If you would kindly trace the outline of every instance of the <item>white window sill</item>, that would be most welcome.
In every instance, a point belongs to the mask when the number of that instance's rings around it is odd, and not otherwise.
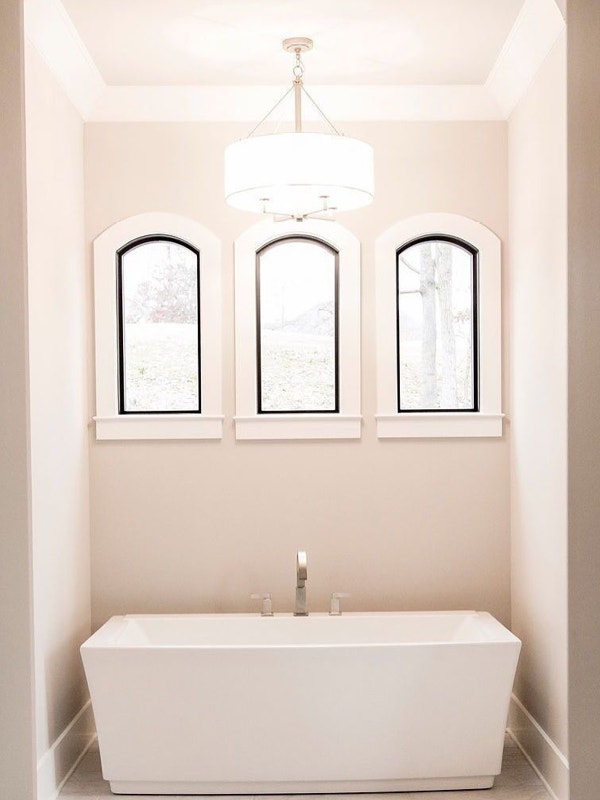
[[[503,414],[489,414],[477,412],[434,412],[432,413],[412,413],[388,415],[376,414],[377,426],[377,435],[379,439],[394,438],[498,437],[503,435]]]
[[[223,416],[207,416],[199,414],[129,414],[109,417],[93,417],[96,424],[96,440],[117,440],[188,439],[222,439]]]
[[[241,416],[235,416],[236,439],[240,440],[279,439],[357,439],[361,437],[361,416],[333,414],[263,414],[249,417]]]

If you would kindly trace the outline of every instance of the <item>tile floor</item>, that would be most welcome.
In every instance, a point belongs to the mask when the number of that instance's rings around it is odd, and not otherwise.
[[[330,797],[346,800],[512,800],[550,800],[550,796],[544,788],[541,782],[512,740],[507,736],[505,746],[502,772],[496,779],[493,789],[444,792],[426,792],[377,795],[338,795]],[[63,788],[59,797],[65,800],[102,800],[117,797],[110,792],[109,784],[102,779],[98,749],[96,742],[84,757],[75,771]],[[296,795],[293,800],[311,800],[315,796],[304,796]],[[137,795],[131,797],[137,800],[144,800],[145,796]],[[169,800],[178,800],[171,795]],[[156,796],[152,796],[149,800],[156,800]],[[279,800],[273,796],[269,800]],[[217,800],[227,800],[220,796]],[[285,800],[292,800],[288,795]]]

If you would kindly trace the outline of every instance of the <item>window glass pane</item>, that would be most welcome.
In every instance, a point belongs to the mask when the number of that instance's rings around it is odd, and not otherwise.
[[[337,383],[336,322],[337,306],[336,253],[329,247],[308,239],[287,239],[270,245],[259,253],[258,268],[257,317],[259,321],[258,342],[259,412],[309,411],[320,412],[337,411]]]
[[[173,240],[145,241],[121,254],[120,282],[122,309],[121,352],[122,384],[121,388],[122,412],[199,411],[198,266],[198,254],[188,247]]]
[[[399,252],[397,266],[398,306],[399,410],[476,410],[474,335],[474,289],[475,255],[457,243],[441,240],[416,242]]]

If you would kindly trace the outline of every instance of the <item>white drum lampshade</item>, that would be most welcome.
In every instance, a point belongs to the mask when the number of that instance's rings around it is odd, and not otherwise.
[[[230,144],[225,150],[225,196],[228,204],[238,209],[260,213],[269,213],[300,217],[325,210],[345,211],[359,208],[372,202],[374,193],[373,168],[373,151],[370,145],[359,140],[339,135],[301,132],[250,137]]]

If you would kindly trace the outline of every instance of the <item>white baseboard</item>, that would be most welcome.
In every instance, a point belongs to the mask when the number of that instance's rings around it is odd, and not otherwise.
[[[540,778],[550,795],[556,800],[569,800],[569,765],[568,760],[548,735],[514,694],[511,698],[507,731]],[[61,789],[96,738],[95,727],[90,700],[82,708],[38,762],[37,769],[37,800],[56,800]]]
[[[522,752],[542,781],[546,789],[554,800],[569,800],[569,764],[568,760],[548,735],[513,693],[511,699],[507,731]]]
[[[55,800],[63,786],[96,737],[94,720],[90,701],[87,702],[55,741],[39,760],[37,766],[37,800]]]

